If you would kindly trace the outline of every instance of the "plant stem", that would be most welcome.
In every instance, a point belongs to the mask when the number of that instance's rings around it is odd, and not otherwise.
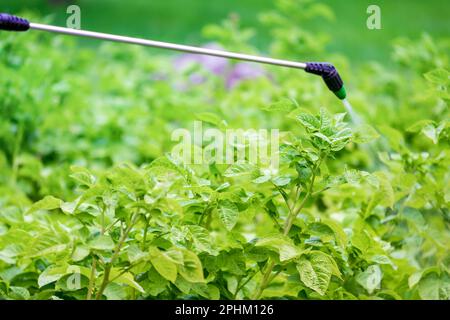
[[[105,229],[105,233],[109,231],[113,226],[114,228],[114,225],[118,224],[116,223],[120,221],[120,219],[116,219],[114,222],[107,227]]]
[[[96,270],[97,260],[95,256],[93,258],[91,270],[89,282],[87,297],[86,299],[89,300],[91,300],[93,292],[95,280],[95,276]]]
[[[112,282],[120,277],[130,270],[143,262],[145,262],[145,260],[141,260],[143,261],[140,261],[130,265],[124,269],[117,275],[108,281],[111,282]]]
[[[145,250],[147,238],[148,230],[150,219],[150,217],[144,217],[145,219],[145,227],[143,237],[142,246],[142,250]]]
[[[112,257],[110,262],[106,266],[104,271],[103,278],[99,291],[97,292],[96,299],[99,300],[102,296],[103,293],[110,281],[109,280],[110,273],[112,268],[115,261],[118,257],[120,253],[120,251],[128,235],[135,223],[139,214],[136,213],[131,219],[129,226],[126,229],[122,235],[115,249]]]
[[[303,208],[310,196],[310,192],[308,191],[302,201],[299,207],[290,213],[287,220],[286,221],[283,230],[283,235],[285,235],[286,236],[289,232],[292,226],[294,221],[298,214]]]
[[[103,207],[101,213],[101,234],[104,235],[105,231],[105,213],[106,207],[103,203]]]
[[[257,273],[258,272],[254,272],[250,277],[241,284],[239,283],[235,292],[233,295],[233,300],[235,300],[237,295],[241,289],[247,285],[247,284]]]
[[[199,220],[198,225],[201,226],[206,215],[207,216],[209,214],[211,205],[209,204],[208,204],[204,211],[203,211]]]
[[[112,266],[111,264],[108,264],[105,269],[104,271],[102,283],[98,292],[97,291],[96,300],[100,300],[100,299],[102,296],[105,289],[109,282],[109,277]]]
[[[326,156],[320,158],[316,164],[313,169],[311,180],[306,193],[303,199],[298,207],[293,209],[289,206],[288,202],[286,202],[288,206],[289,211],[289,215],[285,223],[283,230],[283,235],[287,236],[292,226],[295,219],[300,212],[303,208],[310,197],[312,193],[313,188],[317,174],[317,171]],[[272,272],[275,265],[275,261],[271,260],[269,264],[265,272],[264,272],[262,280],[254,296],[255,300],[259,299],[265,289],[269,284],[275,277],[279,272],[273,277],[271,277]]]
[[[268,266],[265,272],[263,273],[263,277],[261,282],[253,298],[254,300],[258,300],[269,283],[269,279],[272,271],[275,265],[275,261],[270,261]]]

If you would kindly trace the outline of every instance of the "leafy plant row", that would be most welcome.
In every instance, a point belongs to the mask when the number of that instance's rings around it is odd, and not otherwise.
[[[335,61],[349,85],[350,98],[363,123],[356,126],[322,84],[295,70],[271,68],[263,69],[220,60],[207,61],[189,56],[175,58],[155,55],[139,48],[107,44],[96,49],[80,48],[69,39],[37,33],[2,35],[0,46],[0,297],[6,299],[445,299],[450,298],[449,253],[449,210],[448,41],[424,36],[415,40],[400,39],[394,44],[391,65],[385,66],[373,62],[350,69],[347,58],[326,52],[326,35],[314,35],[300,26],[305,19],[332,19],[332,11],[312,1],[282,1],[277,1],[277,9],[262,16],[261,21],[272,30],[274,38],[270,55],[297,60],[299,55]],[[200,120],[209,128],[277,128],[281,130],[280,165],[278,169],[245,161],[229,165],[216,164],[188,165],[170,155],[172,131],[179,128],[191,128],[194,120]],[[241,28],[234,17],[217,26],[205,27],[205,35],[231,50],[250,52],[257,51],[248,44],[255,31]]]

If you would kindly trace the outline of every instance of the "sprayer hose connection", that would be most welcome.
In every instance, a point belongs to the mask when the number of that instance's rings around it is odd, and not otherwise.
[[[26,31],[30,29],[30,24],[28,20],[4,13],[0,13],[0,30],[13,31]]]

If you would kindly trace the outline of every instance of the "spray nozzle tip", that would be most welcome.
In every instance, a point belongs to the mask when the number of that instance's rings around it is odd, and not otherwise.
[[[346,90],[343,84],[342,86],[339,90],[335,91],[334,90],[334,94],[341,100],[344,100],[345,99],[347,95]]]
[[[336,68],[332,64],[324,62],[311,62],[306,64],[305,71],[309,73],[315,74],[321,76],[329,89],[340,99],[342,100],[346,98],[346,91],[344,87],[343,82]]]

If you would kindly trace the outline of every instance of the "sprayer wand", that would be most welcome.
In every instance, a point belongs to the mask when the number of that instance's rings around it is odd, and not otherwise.
[[[346,98],[346,92],[341,78],[335,67],[331,63],[317,62],[309,62],[305,63],[244,54],[204,48],[150,40],[109,34],[96,32],[73,29],[29,22],[28,20],[8,14],[0,13],[0,30],[24,32],[30,29],[62,34],[125,43],[173,50],[192,53],[246,61],[280,66],[292,68],[302,69],[309,73],[315,74],[321,76],[327,86],[338,98],[342,100]]]

